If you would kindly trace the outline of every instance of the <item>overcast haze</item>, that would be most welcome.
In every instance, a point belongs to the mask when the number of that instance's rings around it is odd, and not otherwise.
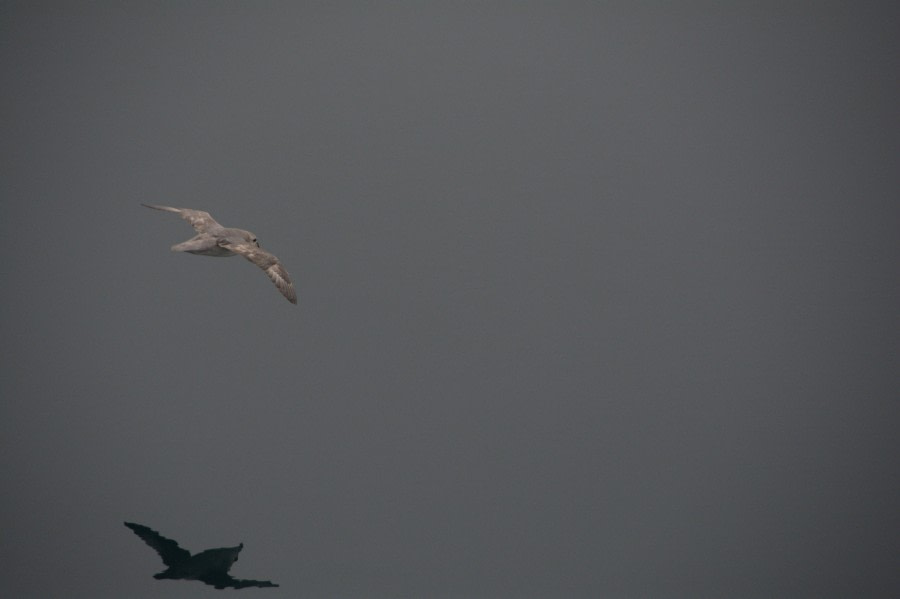
[[[900,556],[898,230],[900,66],[896,8],[823,2],[729,8],[710,3],[492,2],[232,2],[67,4],[5,1],[0,7],[2,309],[0,592],[5,597],[87,597],[446,598],[797,598],[896,597],[900,592]],[[170,252],[194,232],[176,216],[140,207],[141,202],[206,210],[223,225],[252,230],[293,276],[300,305],[290,305],[259,269],[241,258],[217,259]],[[232,575],[274,581],[281,588],[218,591],[197,582],[153,580],[164,565],[122,522],[147,524],[190,550],[246,544]]]

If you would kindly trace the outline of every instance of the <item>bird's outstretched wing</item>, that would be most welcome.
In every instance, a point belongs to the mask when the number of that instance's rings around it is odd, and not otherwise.
[[[250,587],[257,587],[261,588],[268,587],[278,587],[279,585],[268,581],[264,581],[241,579],[236,579],[224,573],[208,574],[198,580],[213,586],[217,589],[232,588],[238,589]]]
[[[264,271],[284,296],[293,304],[297,304],[297,296],[292,282],[287,272],[281,264],[277,257],[253,244],[233,241],[226,239],[219,240],[219,245],[237,254],[241,255]]]
[[[190,552],[180,547],[176,541],[164,537],[157,532],[143,525],[127,522],[123,523],[128,527],[160,555],[165,565],[169,567],[175,566],[190,558]]]
[[[208,212],[196,210],[155,205],[141,204],[144,206],[153,209],[175,213],[188,222],[198,233],[202,233],[223,228],[220,224],[212,218]]]

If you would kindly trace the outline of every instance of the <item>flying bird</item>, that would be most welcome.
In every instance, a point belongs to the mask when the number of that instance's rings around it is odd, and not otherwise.
[[[264,271],[288,301],[297,305],[297,296],[292,282],[287,272],[276,256],[260,248],[257,238],[253,233],[240,229],[224,227],[214,220],[208,212],[196,210],[155,205],[141,204],[146,207],[158,210],[176,213],[193,227],[198,234],[184,242],[171,246],[172,251],[183,252],[207,256],[226,257],[241,255]]]
[[[280,585],[267,581],[236,579],[227,574],[243,547],[243,543],[236,547],[210,549],[194,554],[180,547],[176,541],[166,538],[148,527],[134,523],[123,523],[159,554],[167,569],[153,576],[158,579],[198,580],[217,589],[232,588],[239,589],[249,587],[277,587]]]

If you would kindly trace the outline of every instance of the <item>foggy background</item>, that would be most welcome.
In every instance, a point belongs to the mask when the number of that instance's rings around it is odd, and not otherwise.
[[[898,155],[898,11],[869,3],[757,3],[740,9],[718,3],[554,2],[231,2],[70,4],[6,2],[0,4],[2,322],[0,444],[0,594],[7,597],[224,597],[237,591],[151,578],[163,563],[122,521],[145,523],[192,551],[246,543],[233,576],[277,581],[281,588],[241,590],[242,598],[889,597],[900,591],[900,478],[898,474]],[[187,223],[140,202],[208,210],[221,224],[252,230],[293,276],[300,300],[294,307],[248,262],[171,253],[168,247],[194,235]]]

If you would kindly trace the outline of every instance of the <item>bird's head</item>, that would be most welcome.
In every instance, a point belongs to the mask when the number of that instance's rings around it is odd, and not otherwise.
[[[260,247],[256,235],[248,231],[244,231],[244,236],[243,234],[244,239],[250,243],[254,244],[256,247]]]

